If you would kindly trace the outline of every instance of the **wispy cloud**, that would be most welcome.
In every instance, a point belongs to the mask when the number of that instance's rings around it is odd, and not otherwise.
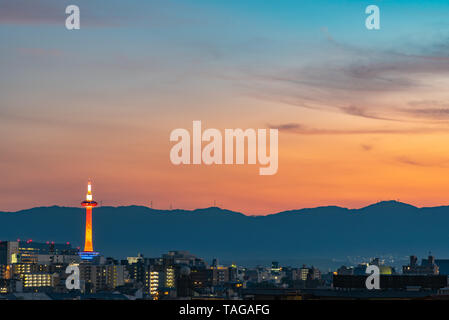
[[[420,118],[446,119],[449,119],[449,100],[442,101],[434,100],[422,100],[420,101],[413,101],[409,102],[407,107],[401,108],[400,111],[413,117]]]
[[[435,127],[431,128],[427,127],[411,128],[400,129],[392,128],[372,128],[350,129],[317,128],[310,127],[297,123],[286,123],[277,125],[271,124],[267,124],[267,128],[279,129],[277,130],[281,131],[294,134],[307,135],[345,135],[358,134],[356,135],[365,134],[430,134],[438,132],[445,133],[449,133],[449,128],[437,128]]]
[[[65,21],[68,15],[65,12],[66,7],[71,3],[55,0],[16,0],[12,1],[8,0],[0,0],[0,24],[5,25],[24,25],[31,26],[54,25],[65,26]],[[125,19],[112,13],[110,6],[105,3],[98,3],[98,1],[96,6],[92,1],[79,0],[74,3],[80,7],[81,15],[81,25],[92,27],[106,27],[117,26]]]
[[[394,159],[398,162],[402,164],[421,167],[447,167],[449,164],[449,160],[446,159],[433,161],[426,160],[428,161],[416,160],[411,158],[407,156],[401,156]]]
[[[21,55],[27,56],[38,57],[59,57],[63,55],[63,51],[61,50],[55,49],[41,48],[37,47],[33,47],[31,48],[17,48],[17,52]]]
[[[75,4],[79,6],[81,13],[81,25],[92,27],[115,27],[133,25],[151,27],[164,27],[176,25],[189,25],[201,23],[205,22],[205,16],[196,9],[180,2],[176,3],[163,0],[142,1],[139,5],[134,6],[130,5],[123,1],[101,0],[92,1],[90,0],[78,0],[74,3],[57,0],[0,0],[0,24],[7,25],[30,25],[34,26],[45,25],[59,25],[64,26],[66,17],[65,8],[70,4]]]
[[[362,144],[361,146],[362,150],[366,151],[370,151],[374,148],[373,145],[366,144]]]
[[[258,97],[302,107],[337,112],[359,117],[382,120],[409,121],[413,122],[422,121],[448,120],[449,108],[446,101],[427,103],[425,96],[436,93],[441,97],[447,90],[449,71],[449,45],[445,43],[434,46],[439,50],[430,50],[436,55],[432,56],[427,51],[420,55],[412,55],[398,52],[362,49],[344,45],[336,41],[325,29],[324,33],[328,41],[330,58],[324,61],[313,64],[292,66],[273,70],[256,70],[251,73],[255,84],[259,91]],[[412,104],[421,91],[424,95],[421,107]],[[338,58],[332,59],[332,52],[338,50]],[[449,100],[449,93],[443,98]]]

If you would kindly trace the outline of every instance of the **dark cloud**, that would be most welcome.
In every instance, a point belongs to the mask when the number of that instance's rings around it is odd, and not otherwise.
[[[374,148],[372,147],[374,146],[366,144],[362,144],[361,147],[364,151],[370,151]]]
[[[410,101],[407,108],[401,108],[400,111],[411,116],[419,118],[432,118],[438,120],[449,120],[449,101],[427,100],[422,100],[420,101]]]
[[[281,124],[277,126],[272,125],[268,125],[268,127],[278,129],[282,131],[297,130],[301,129],[302,127],[302,125],[295,123],[287,123],[285,124]]]
[[[363,117],[365,118],[383,120],[396,120],[394,119],[389,118],[373,115],[375,114],[370,114],[367,108],[360,107],[352,105],[351,106],[343,107],[338,108],[343,112],[350,115]]]
[[[428,100],[427,100],[423,100],[419,101],[411,101],[407,104],[410,105],[412,107],[434,107],[445,108],[449,108],[449,101]]]
[[[449,164],[449,160],[441,160],[432,162],[426,161],[421,161],[412,159],[406,156],[401,156],[394,159],[398,162],[403,164],[421,167],[445,167]]]
[[[397,157],[396,160],[401,163],[416,166],[427,166],[426,164],[413,160],[412,160],[407,157],[401,156],[403,157]]]
[[[449,108],[427,108],[425,109],[399,109],[403,112],[416,117],[432,118],[434,119],[445,120],[449,119]]]

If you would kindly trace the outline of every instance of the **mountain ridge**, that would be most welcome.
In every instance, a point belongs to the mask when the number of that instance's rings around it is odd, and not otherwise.
[[[215,206],[192,209],[158,209],[140,205],[100,206],[94,209],[97,211],[101,208],[121,209],[119,208],[136,208],[148,210],[153,212],[176,213],[188,213],[203,212],[207,210],[215,210],[228,213],[240,214],[249,217],[263,217],[281,214],[305,212],[306,211],[312,211],[318,209],[333,209],[349,211],[365,211],[368,209],[380,207],[385,207],[418,209],[449,208],[449,205],[443,205],[428,207],[417,207],[406,203],[393,200],[384,200],[386,201],[381,201],[359,208],[348,208],[335,205],[331,205],[312,207],[308,207],[296,209],[290,209],[262,215],[246,214],[242,212],[222,208]],[[74,207],[55,205],[49,206],[41,206],[18,210],[16,211],[0,211],[0,214],[9,213],[19,213],[31,211],[35,209],[56,208],[62,208],[79,209],[83,211],[85,210],[80,207]]]
[[[425,254],[431,250],[437,257],[449,257],[449,206],[425,207],[420,208],[395,201],[374,204],[357,209],[350,209],[337,206],[326,206],[283,211],[263,216],[250,216],[239,212],[213,207],[190,210],[166,210],[154,209],[143,206],[103,206],[95,208],[93,216],[94,238],[94,248],[106,256],[121,258],[134,255],[140,252],[147,256],[157,256],[170,250],[187,250],[209,260],[216,256],[224,261],[231,261],[249,264],[262,260],[269,264],[272,260],[308,263],[314,259],[344,259],[348,256],[370,256],[390,254],[403,257],[414,254]],[[69,242],[82,248],[84,236],[84,208],[49,206],[32,208],[13,212],[0,212],[0,240],[31,239],[38,241]]]

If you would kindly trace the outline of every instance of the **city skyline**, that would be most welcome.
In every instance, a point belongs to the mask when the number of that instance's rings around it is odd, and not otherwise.
[[[431,253],[419,263],[418,257],[414,255],[409,256],[408,261],[393,265],[381,258],[375,257],[360,261],[353,265],[341,265],[326,271],[304,262],[301,266],[287,265],[274,260],[270,263],[252,267],[236,264],[222,264],[216,256],[210,264],[203,258],[184,250],[171,250],[154,257],[147,257],[141,254],[120,259],[99,255],[87,260],[81,258],[78,251],[69,244],[53,243],[40,243],[29,241],[0,241],[0,298],[8,300],[99,300],[173,300],[290,300],[365,299],[406,299],[448,299],[447,293],[449,269],[449,259],[436,259]],[[374,289],[369,285],[371,269],[377,270],[377,280],[373,281]],[[71,274],[66,270],[78,270]]]

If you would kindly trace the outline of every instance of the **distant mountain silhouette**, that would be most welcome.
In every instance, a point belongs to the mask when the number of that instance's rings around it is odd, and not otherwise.
[[[208,258],[217,257],[225,261],[262,261],[319,258],[341,258],[359,255],[366,256],[391,253],[404,256],[412,254],[423,255],[430,250],[439,257],[449,257],[449,207],[445,206],[424,208],[419,208],[396,201],[384,201],[359,209],[350,209],[334,206],[320,207],[286,211],[264,216],[249,216],[239,213],[214,207],[190,211],[184,210],[158,210],[140,206],[98,207],[94,209],[94,248],[105,255],[120,258],[141,252],[147,256],[158,256],[163,252],[170,250],[188,250],[199,256]],[[54,207],[40,207],[14,212],[0,212],[0,240],[31,239],[39,241],[71,242],[76,246],[83,246],[84,226],[84,212],[82,208]]]

